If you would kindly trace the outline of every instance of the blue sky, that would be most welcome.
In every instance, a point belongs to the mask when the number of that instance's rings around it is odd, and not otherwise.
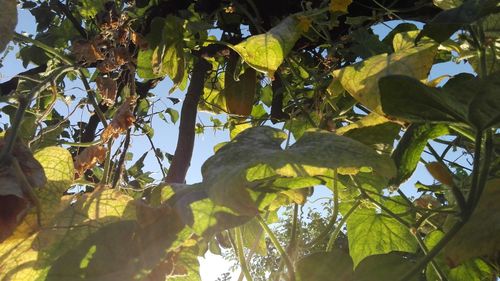
[[[201,166],[207,158],[213,155],[213,148],[216,144],[229,140],[229,131],[214,131],[206,128],[205,134],[196,136],[195,145],[192,162],[187,177],[187,183],[195,183],[201,181]],[[177,125],[168,124],[156,117],[153,121],[155,131],[153,142],[161,149],[172,154],[174,153],[178,134]],[[207,259],[201,259],[201,273],[203,281],[213,281],[222,273],[227,271],[229,264],[221,258],[209,254]],[[0,82],[6,81],[16,74],[24,70],[21,62],[15,58],[16,50],[10,52],[4,61],[4,67],[0,69]],[[451,75],[463,72],[472,72],[471,66],[464,64],[446,63],[434,66],[430,75],[431,79],[446,73]],[[168,96],[168,91],[172,85],[170,81],[165,80],[152,91],[163,100],[165,104],[179,111],[182,103],[173,105],[166,97],[175,97],[183,100],[184,93],[176,90],[172,95]],[[19,18],[17,32],[35,33],[35,27],[33,18],[30,13],[24,10],[19,10]],[[403,187],[405,191],[414,194],[414,184],[416,179],[429,184],[433,181],[421,164],[420,164],[415,174]],[[134,159],[128,163],[134,163],[150,145],[145,136],[133,138],[130,151],[134,153]],[[383,25],[379,25],[374,28],[375,33],[383,37],[395,26],[400,22],[394,21]],[[151,152],[145,161],[145,171],[159,171],[159,167]],[[215,116],[207,113],[201,112],[198,119],[205,124],[210,124],[209,117],[217,117],[223,120],[224,116]],[[69,88],[76,87],[71,93],[79,96],[83,96],[82,86],[77,83],[71,83]],[[332,194],[324,188],[314,194],[312,200],[322,197],[328,197]],[[88,115],[84,115],[73,117],[79,119],[86,120]],[[464,158],[459,161],[467,165],[466,159]],[[162,177],[159,173],[154,175],[158,179]],[[60,106],[61,113],[67,112]],[[0,122],[5,122],[5,118],[1,118]],[[240,272],[236,272],[233,276],[238,276]],[[433,159],[428,157],[424,155],[424,158]],[[461,155],[456,154],[457,158]],[[439,145],[435,144],[438,149]]]

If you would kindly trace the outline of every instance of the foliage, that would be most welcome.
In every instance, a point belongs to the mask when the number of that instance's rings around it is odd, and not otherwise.
[[[0,280],[200,280],[197,257],[231,248],[247,280],[453,280],[494,280],[500,273],[499,175],[500,65],[499,2],[494,0],[440,1],[260,1],[65,1],[21,1],[20,6],[35,17],[37,34],[31,36],[12,32],[16,20],[13,1],[5,0],[0,16],[0,50],[12,39],[20,63],[31,68],[0,84],[3,124],[0,151]],[[209,128],[229,131],[230,141],[215,146],[215,154],[203,164],[201,183],[184,183],[193,152],[194,137]],[[155,144],[155,128],[178,123],[179,132],[174,155],[162,150]],[[450,63],[468,60],[478,75],[463,73],[431,79],[428,74],[438,63]],[[298,211],[321,185],[334,194],[323,210],[304,217]],[[436,181],[432,186],[418,183],[414,191],[400,188],[414,173],[422,162]],[[383,39],[375,35],[376,24],[398,18],[397,26]],[[142,148],[134,163],[129,147],[137,137],[147,138],[151,148]],[[465,167],[456,162],[450,150],[469,155],[472,160]],[[208,126],[196,120],[200,110],[215,113]],[[173,106],[181,100],[166,95],[178,89],[184,92],[180,114]],[[151,92],[166,78],[174,85],[160,94]],[[75,82],[83,84],[83,95],[71,95],[68,91]],[[147,158],[157,161],[159,172],[145,164]],[[424,27],[404,22],[411,19],[422,22]]]

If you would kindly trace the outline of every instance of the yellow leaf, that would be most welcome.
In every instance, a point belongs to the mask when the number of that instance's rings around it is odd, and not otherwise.
[[[350,0],[331,0],[330,3],[330,11],[333,12],[342,12],[347,13],[348,11],[348,6],[354,1]]]
[[[424,45],[399,51],[389,55],[385,54],[378,55],[352,65],[334,71],[333,76],[338,79],[346,91],[362,104],[371,110],[381,115],[385,115],[381,108],[380,95],[378,84],[379,79],[385,76],[398,74],[405,75],[421,80],[426,79],[433,64],[434,57],[437,50],[437,45],[433,44],[426,44]]]

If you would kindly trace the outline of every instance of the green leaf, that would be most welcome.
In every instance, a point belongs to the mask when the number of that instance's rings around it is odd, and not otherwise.
[[[500,85],[500,73],[495,73],[482,79],[469,74],[460,74],[451,79],[441,88],[435,88],[427,86],[416,80],[406,76],[396,75],[380,78],[379,85],[382,97],[382,108],[388,115],[412,122],[453,122],[468,123],[480,130],[497,125],[500,121],[500,101],[497,97],[497,90]],[[406,89],[403,95],[400,89],[402,88]]]
[[[297,262],[296,267],[298,281],[355,281],[353,271],[353,263],[350,256],[342,251],[337,250],[332,252],[318,252],[306,256]]]
[[[247,178],[260,180],[267,175],[272,175],[269,179],[276,180],[276,176],[291,180],[283,180],[283,185],[292,188],[302,187],[321,182],[310,177],[330,174],[331,169],[337,169],[340,174],[354,175],[361,171],[373,171],[372,176],[387,180],[395,175],[395,166],[387,156],[377,154],[374,150],[356,141],[325,131],[309,131],[298,141],[287,150],[282,150],[280,144],[287,136],[281,131],[267,127],[254,127],[246,130],[239,134],[229,143],[220,148],[215,155],[208,159],[202,167],[203,183],[207,187],[209,196],[217,203],[228,207],[241,214],[252,215],[257,211],[257,205],[264,206],[273,199],[268,195],[258,193],[265,190],[259,181],[249,181]],[[276,189],[267,192],[277,192]]]
[[[450,268],[446,263],[444,254],[440,253],[434,260],[445,275],[449,281],[474,281],[493,280],[494,274],[493,269],[485,262],[481,259],[469,259],[454,268]],[[430,250],[444,237],[444,233],[438,230],[432,232],[425,237],[425,244]],[[432,266],[428,264],[426,272],[427,281],[436,281],[440,280]]]
[[[58,210],[56,206],[58,206],[64,192],[69,189],[73,181],[75,172],[74,170],[73,159],[70,153],[66,149],[59,147],[47,147],[35,152],[34,157],[41,163],[47,178],[47,183],[45,187],[35,191],[41,206],[41,219],[42,225],[49,222]]]
[[[386,44],[380,40],[378,36],[374,34],[372,30],[364,28],[360,28],[351,33],[352,39],[354,43],[350,49],[358,56],[364,59],[377,55],[385,53],[390,53],[391,51],[390,45]]]
[[[399,280],[404,274],[412,269],[415,263],[411,259],[407,258],[404,254],[396,252],[392,252],[388,254],[370,256],[363,260],[357,267],[354,273],[354,280],[359,281],[372,281],[395,280]],[[418,275],[416,275],[411,277],[408,281],[416,281],[421,280]]]
[[[137,59],[137,72],[140,78],[149,79],[160,78],[168,75],[176,85],[181,83],[184,79],[185,69],[184,42],[183,38],[184,24],[184,20],[175,16],[169,15],[165,19],[157,17],[152,20],[151,25],[151,32],[145,37],[149,44],[149,48],[145,50],[140,50]]]
[[[147,151],[127,170],[130,175],[136,178],[142,174],[143,174],[143,172],[142,170],[144,166],[144,161],[149,151]]]
[[[370,113],[369,115],[365,116],[357,121],[346,126],[338,128],[336,131],[337,134],[346,136],[368,145],[372,145],[383,151],[392,151],[392,146],[400,131],[400,125],[390,122],[390,120],[382,116],[375,113]]]
[[[168,108],[164,111],[171,116],[170,117],[170,118],[173,124],[174,122],[174,124],[178,121],[179,117],[179,112],[176,110],[172,108]]]
[[[444,252],[447,260],[451,266],[456,266],[472,258],[484,256],[495,256],[500,250],[500,218],[498,215],[500,211],[500,204],[498,204],[500,197],[500,179],[494,179],[487,182],[485,189],[476,208],[468,221],[462,228],[444,248]]]
[[[448,134],[448,129],[446,125],[442,124],[433,125],[429,124],[412,124],[407,130],[398,144],[392,155],[395,163],[398,168],[397,176],[390,183],[396,188],[410,177],[415,170],[428,141],[439,137]]]
[[[95,18],[95,17],[99,11],[100,12],[104,7],[105,0],[82,0],[80,6],[77,10],[83,18],[88,19]]]
[[[381,105],[378,84],[379,79],[388,75],[401,74],[408,75],[420,80],[427,78],[428,73],[433,64],[434,56],[438,47],[433,44],[423,44],[425,45],[399,51],[389,55],[385,54],[378,55],[352,65],[334,71],[333,75],[353,97],[365,106],[379,114],[384,114]]]
[[[0,11],[0,53],[2,53],[12,38],[17,22],[17,1],[13,0],[0,0],[0,5],[2,8]]]
[[[299,21],[295,15],[286,18],[277,25],[264,34],[255,35],[248,38],[244,41],[234,46],[233,49],[241,56],[243,60],[256,70],[267,74],[268,76],[273,77],[275,72],[292,49],[296,42],[300,37],[302,32],[299,26]]]
[[[417,248],[416,242],[409,229],[383,211],[379,212],[374,208],[361,205],[351,215],[347,220],[347,232],[349,244],[349,251],[354,263],[355,268],[366,258],[373,255],[389,253],[393,251],[397,251],[413,253]],[[397,197],[390,197],[394,200],[398,200],[402,203],[398,204],[388,200],[382,202],[388,209],[397,214],[401,214],[407,211],[403,202]]]
[[[383,42],[388,45],[393,46],[394,44],[394,38],[396,34],[412,31],[414,31],[418,30],[417,26],[415,24],[409,23],[399,23],[395,28],[390,31],[382,41]]]
[[[430,37],[440,43],[448,39],[457,31],[461,28],[469,25],[488,15],[500,12],[500,7],[497,0],[470,0],[465,2],[460,6],[443,11],[440,13],[424,26],[424,28],[417,38],[417,41],[424,36]]]

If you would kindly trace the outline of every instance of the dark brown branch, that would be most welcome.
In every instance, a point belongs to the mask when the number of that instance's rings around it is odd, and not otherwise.
[[[193,151],[195,135],[195,127],[198,103],[203,92],[204,84],[207,72],[211,69],[211,64],[201,57],[195,64],[192,73],[191,81],[182,107],[180,120],[179,133],[177,144],[174,156],[166,178],[166,182],[171,183],[184,183],[185,179],[190,163]]]
[[[280,75],[275,75],[275,79],[272,83],[272,88],[273,94],[271,108],[271,114],[270,114],[272,123],[276,123],[281,121],[284,119],[289,119],[289,115],[284,112],[283,113],[283,108],[284,88],[282,84]]]

